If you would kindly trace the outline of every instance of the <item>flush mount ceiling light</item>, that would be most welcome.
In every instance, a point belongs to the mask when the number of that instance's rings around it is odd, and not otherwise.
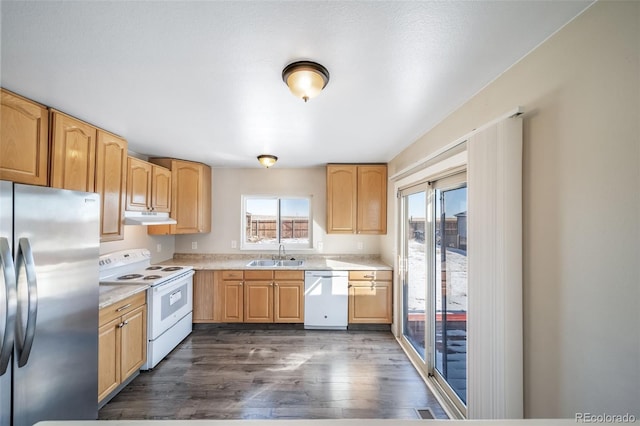
[[[257,158],[261,165],[265,167],[266,168],[273,166],[276,162],[278,158],[275,156],[262,154],[264,155],[259,155]]]
[[[296,97],[302,98],[306,102],[320,93],[329,82],[329,72],[325,67],[317,63],[309,61],[299,61],[290,64],[285,67],[282,73],[282,79]]]

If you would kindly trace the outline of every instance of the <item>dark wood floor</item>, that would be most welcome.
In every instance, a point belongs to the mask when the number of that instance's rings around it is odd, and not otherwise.
[[[290,329],[244,330],[208,327],[197,329],[152,371],[143,373],[98,412],[101,420],[126,419],[316,419],[369,418],[418,419],[415,409],[430,408],[437,419],[447,416],[411,364],[391,333],[387,331],[337,331]]]

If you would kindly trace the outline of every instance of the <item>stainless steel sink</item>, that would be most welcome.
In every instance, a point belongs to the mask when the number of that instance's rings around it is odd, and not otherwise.
[[[304,260],[275,260],[257,259],[250,261],[247,265],[247,267],[298,267],[304,265]]]
[[[298,267],[303,265],[304,264],[304,260],[280,260],[282,261],[278,261],[278,266],[285,267]]]
[[[278,266],[278,261],[276,260],[272,260],[256,259],[258,260],[253,260],[247,264],[247,267],[273,267]]]

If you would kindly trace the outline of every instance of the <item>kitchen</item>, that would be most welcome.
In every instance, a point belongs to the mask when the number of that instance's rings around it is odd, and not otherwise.
[[[390,176],[456,138],[520,104],[525,108],[524,195],[524,275],[525,417],[572,417],[575,412],[599,409],[614,413],[638,407],[638,332],[630,324],[637,324],[637,288],[633,283],[638,274],[637,266],[637,156],[637,101],[630,94],[637,93],[637,21],[637,6],[630,2],[612,3],[598,2],[511,69],[468,101],[470,95],[442,109],[456,113],[442,115],[425,130],[404,137],[406,144],[423,135],[411,146],[393,148],[387,158]],[[240,254],[241,195],[262,193],[313,196],[313,243],[318,254],[379,255],[388,266],[395,265],[395,194],[388,195],[388,233],[381,235],[339,235],[326,233],[326,163],[344,160],[335,158],[291,168],[285,154],[266,145],[246,152],[241,162],[233,156],[228,167],[218,167],[218,159],[209,163],[214,166],[212,180],[211,233],[172,236],[149,235],[143,226],[124,226],[124,240],[100,244],[100,254],[140,247],[149,249],[154,263],[171,259],[175,253],[196,254]],[[3,86],[40,103],[53,106],[127,138],[133,155],[139,152],[201,162],[200,155],[183,155],[178,145],[160,152],[151,137],[131,132],[110,120],[98,104],[91,107],[93,118],[75,108],[80,98],[51,93],[43,82],[24,83],[7,64],[18,61],[5,50],[7,24],[3,21]],[[616,214],[631,227],[623,230],[616,227],[605,235],[591,231],[571,213],[592,205],[584,182],[608,197],[605,205],[626,205]],[[298,107],[320,108],[323,97],[328,98],[340,87],[339,73],[329,66],[332,76],[326,90],[306,104],[290,96],[278,75],[274,80],[274,90],[269,99],[286,94],[292,101],[286,115],[304,123],[306,112],[296,112]],[[594,311],[610,292],[622,296],[612,318],[621,333],[610,333],[612,322],[598,322],[572,305],[572,299],[587,311]],[[359,140],[358,135],[328,136],[326,141],[339,140],[343,142],[345,162],[382,162],[368,157],[368,149],[360,150],[362,161],[354,159],[344,139]],[[624,249],[620,257],[589,251],[585,237],[599,247],[610,247],[614,236]],[[280,157],[274,168],[260,169],[254,157],[264,150]],[[591,223],[607,223],[604,206],[582,214]],[[621,149],[604,152],[597,147],[604,134]],[[182,139],[167,122],[154,124],[175,141]],[[586,350],[590,354],[585,368],[571,362]],[[613,392],[596,391],[601,383],[614,383],[621,385]],[[580,152],[570,133],[590,149]],[[569,198],[551,197],[553,187]],[[14,7],[3,1],[3,17]],[[195,149],[200,152],[216,151],[203,144]],[[181,94],[172,92],[167,98],[181,99]],[[338,118],[335,128],[348,129]],[[290,149],[307,151],[303,143]],[[604,75],[609,91],[599,84]],[[287,252],[295,257],[305,257],[305,253]],[[255,131],[256,121],[244,131]],[[563,307],[568,308],[572,315],[565,317]],[[586,124],[584,117],[598,116]],[[623,194],[633,194],[630,202]],[[624,105],[619,110],[610,105]],[[276,253],[268,250],[266,258]],[[591,171],[598,170],[597,179]]]

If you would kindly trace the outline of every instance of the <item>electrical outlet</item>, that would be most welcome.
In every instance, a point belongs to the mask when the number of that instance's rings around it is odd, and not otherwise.
[[[158,253],[160,253],[162,251],[162,247],[161,244],[157,244],[157,247],[156,248]]]
[[[323,249],[323,243],[322,241],[318,241],[317,245],[317,249],[318,251],[322,251]]]
[[[231,247],[232,249],[236,249],[237,247],[237,242],[236,240],[232,240],[231,243]]]
[[[357,244],[357,249],[359,250],[363,250],[364,246],[364,243],[362,241],[358,241]]]
[[[198,245],[196,241],[194,241],[191,246],[193,250],[197,249],[198,247]]]

